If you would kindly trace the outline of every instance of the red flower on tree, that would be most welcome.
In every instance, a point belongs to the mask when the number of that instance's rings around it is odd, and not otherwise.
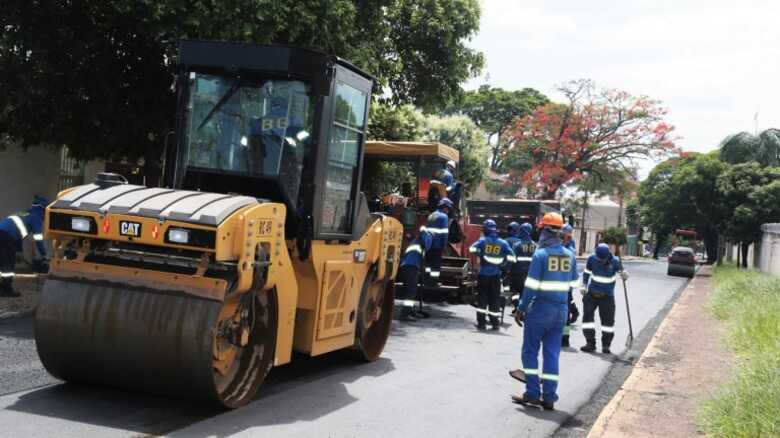
[[[634,160],[644,158],[662,158],[676,151],[672,134],[674,128],[663,120],[666,111],[659,102],[644,96],[636,97],[622,91],[597,88],[591,80],[580,80],[568,83],[558,88],[567,98],[567,104],[550,104],[539,108],[532,114],[517,120],[509,133],[512,143],[503,157],[509,169],[509,176],[512,181],[540,194],[544,198],[553,198],[556,192],[562,185],[576,181],[586,173],[605,168],[627,170]]]

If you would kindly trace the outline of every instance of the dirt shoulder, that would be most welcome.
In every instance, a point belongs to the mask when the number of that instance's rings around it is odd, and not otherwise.
[[[730,363],[734,356],[724,348],[723,340],[725,329],[707,310],[706,305],[713,287],[710,267],[704,265],[695,278],[684,291],[655,335],[629,377],[600,415],[589,434],[588,438],[627,437],[683,437],[705,436],[696,423],[700,402],[709,398],[730,375]]]
[[[33,310],[37,304],[40,290],[43,284],[43,280],[45,276],[32,273],[17,273],[13,283],[15,290],[22,294],[18,298],[0,297],[0,317],[18,314],[19,313],[28,313]]]

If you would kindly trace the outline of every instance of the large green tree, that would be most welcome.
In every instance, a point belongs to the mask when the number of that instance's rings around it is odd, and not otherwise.
[[[467,194],[473,192],[479,185],[487,173],[487,168],[489,148],[485,134],[472,120],[465,116],[444,116],[443,117],[431,116],[427,118],[422,139],[426,141],[440,142],[448,145],[458,150],[460,154],[460,164],[457,174],[458,179],[464,183],[464,189]]]
[[[382,100],[398,103],[410,102],[428,109],[439,108],[459,95],[461,82],[481,71],[483,56],[465,45],[478,29],[480,12],[478,0],[196,0],[65,0],[61,1],[5,0],[0,13],[0,139],[17,141],[26,146],[45,145],[67,145],[76,158],[111,157],[146,157],[147,164],[158,162],[166,134],[171,130],[174,112],[173,70],[177,41],[182,37],[266,43],[287,43],[313,47],[348,59],[378,77]]]
[[[746,163],[752,161],[757,162],[763,166],[780,166],[780,129],[768,129],[755,136],[746,132],[742,132],[729,136],[721,143],[720,152],[721,159],[726,162],[733,164]]]
[[[483,85],[476,90],[466,92],[460,101],[448,109],[448,113],[459,112],[468,116],[494,140],[490,165],[491,169],[497,171],[503,170],[502,161],[503,153],[509,145],[509,140],[505,134],[507,130],[517,118],[523,117],[529,114],[537,108],[548,103],[549,99],[542,93],[532,88],[525,88],[521,90],[507,90],[487,85]]]

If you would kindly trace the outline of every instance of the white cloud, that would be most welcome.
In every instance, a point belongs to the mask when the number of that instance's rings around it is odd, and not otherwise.
[[[726,136],[734,132],[754,130],[754,113],[759,112],[759,128],[780,127],[780,28],[777,24],[780,16],[780,2],[755,0],[733,1],[729,0],[693,1],[689,0],[591,1],[559,0],[552,2],[505,0],[483,0],[483,13],[480,33],[470,44],[485,53],[491,85],[512,89],[530,86],[556,98],[555,85],[571,79],[588,77],[604,86],[623,89],[635,94],[645,94],[662,101],[670,109],[669,119],[683,138],[678,144],[685,150],[705,151],[713,149]],[[467,85],[472,88],[484,83],[485,78],[476,78]]]

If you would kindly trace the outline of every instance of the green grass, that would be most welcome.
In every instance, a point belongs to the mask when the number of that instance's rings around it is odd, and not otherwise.
[[[714,437],[743,438],[752,437],[780,437],[780,279],[749,270],[737,269],[733,266],[722,266],[715,270],[715,290],[710,302],[710,309],[716,317],[726,323],[728,330],[728,346],[737,354],[732,381],[724,382],[723,387],[713,399],[706,402],[702,408],[701,422],[705,432]]]

